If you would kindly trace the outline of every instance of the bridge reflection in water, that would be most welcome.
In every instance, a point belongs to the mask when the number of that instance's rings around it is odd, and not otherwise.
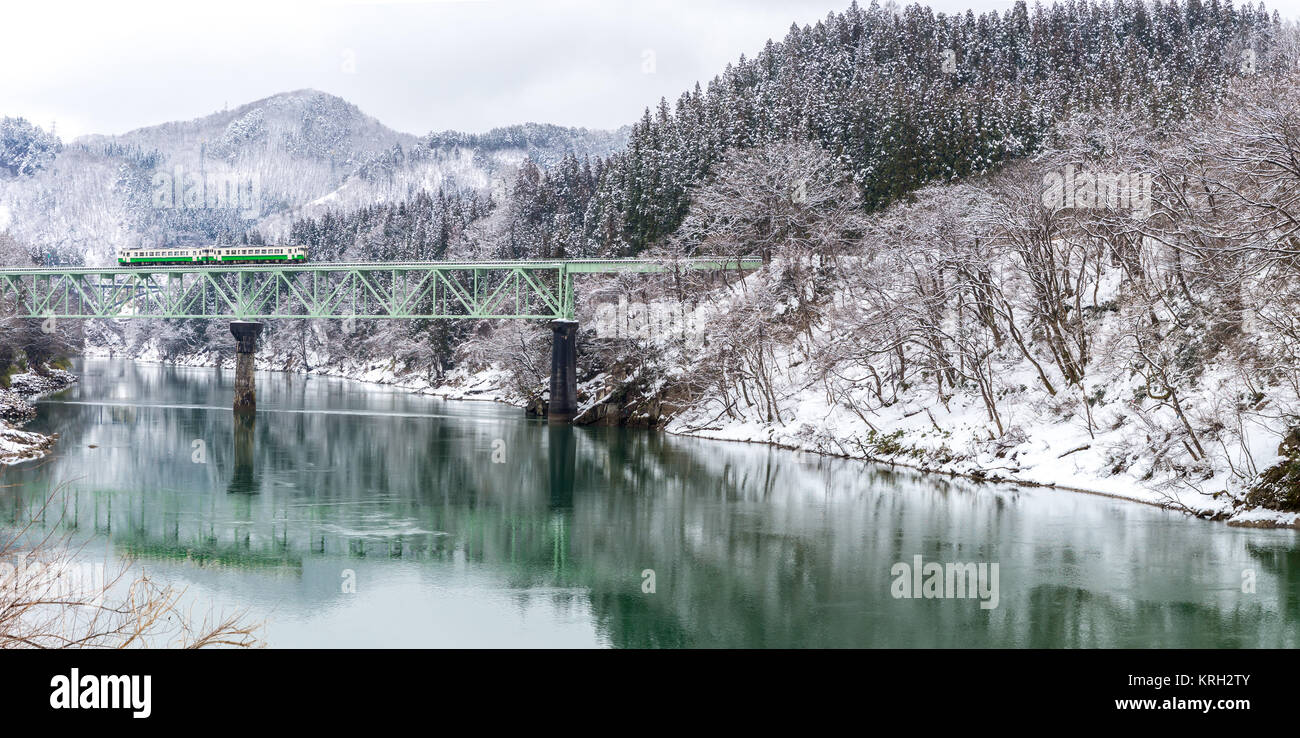
[[[1300,560],[1294,532],[1237,530],[1134,504],[1059,491],[980,486],[750,445],[709,442],[638,431],[550,426],[491,403],[447,403],[342,381],[263,374],[257,415],[242,419],[226,406],[229,372],[88,361],[80,385],[43,403],[35,429],[61,432],[58,459],[4,470],[0,490],[0,520],[13,524],[34,510],[56,484],[67,482],[65,528],[111,545],[200,595],[266,615],[271,645],[958,646],[1298,646]],[[928,561],[987,561],[1001,564],[999,606],[982,611],[975,600],[901,600],[890,597],[891,565],[917,555]],[[1257,595],[1239,592],[1244,568],[1257,573]],[[339,591],[343,571],[357,573],[358,594]],[[655,592],[642,591],[643,570],[655,571]],[[206,463],[195,462],[193,441],[205,441]]]
[[[258,490],[257,480],[254,472],[255,464],[255,439],[256,417],[254,413],[234,413],[233,418],[233,470],[227,490],[233,494],[256,494]]]

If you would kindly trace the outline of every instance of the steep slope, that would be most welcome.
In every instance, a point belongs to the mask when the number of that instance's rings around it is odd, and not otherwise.
[[[479,135],[446,132],[422,138],[392,130],[341,98],[309,89],[280,94],[193,120],[164,123],[115,136],[87,136],[71,142],[47,167],[27,177],[0,177],[0,210],[10,234],[49,261],[106,263],[118,247],[142,242],[168,244],[238,240],[253,230],[270,239],[285,237],[294,219],[409,199],[420,193],[476,191],[485,194],[510,177],[525,156],[554,161],[565,154],[604,156],[623,143],[627,134],[527,124]]]

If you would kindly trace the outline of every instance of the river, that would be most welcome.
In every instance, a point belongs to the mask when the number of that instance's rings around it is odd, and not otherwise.
[[[78,364],[81,383],[41,401],[29,429],[62,434],[53,458],[0,470],[0,525],[14,525],[58,489],[63,512],[40,525],[72,533],[181,587],[193,601],[223,613],[238,608],[265,622],[261,637],[279,647],[1297,647],[1300,643],[1300,541],[1295,530],[1238,529],[1135,503],[1073,492],[976,483],[753,445],[708,441],[632,429],[552,427],[498,403],[443,401],[347,380],[259,372],[259,409],[252,422],[238,422],[230,409],[233,372],[86,359]],[[997,564],[996,601],[987,597],[898,597],[898,564],[910,564],[921,561]]]

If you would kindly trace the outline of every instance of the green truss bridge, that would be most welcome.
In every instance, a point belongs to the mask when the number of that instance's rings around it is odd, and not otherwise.
[[[253,321],[276,319],[494,319],[572,320],[574,316],[574,278],[581,274],[686,270],[752,270],[761,265],[758,259],[693,258],[669,262],[632,259],[610,260],[352,263],[248,265],[196,265],[94,268],[0,268],[0,302],[13,301],[20,317],[85,319],[202,318]]]
[[[576,335],[574,279],[583,274],[658,273],[686,270],[745,271],[760,268],[760,259],[704,257],[667,261],[640,259],[588,260],[429,262],[373,262],[243,265],[208,264],[91,268],[44,267],[0,269],[0,304],[24,319],[212,319],[232,321],[231,329],[238,342],[235,409],[251,409],[255,403],[252,370],[256,341],[264,320],[303,319],[518,319],[551,320],[554,333],[549,417],[568,422],[576,411]]]

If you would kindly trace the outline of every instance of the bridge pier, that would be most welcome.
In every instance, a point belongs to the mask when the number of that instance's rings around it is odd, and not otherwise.
[[[576,364],[576,347],[578,322],[574,320],[555,320],[550,323],[553,332],[552,355],[549,401],[547,410],[548,422],[558,424],[571,422],[577,413]]]
[[[236,374],[234,392],[234,412],[239,413],[253,413],[256,407],[256,393],[254,371],[254,363],[257,339],[262,331],[263,324],[255,322],[236,321],[231,323],[230,329],[237,342]]]

